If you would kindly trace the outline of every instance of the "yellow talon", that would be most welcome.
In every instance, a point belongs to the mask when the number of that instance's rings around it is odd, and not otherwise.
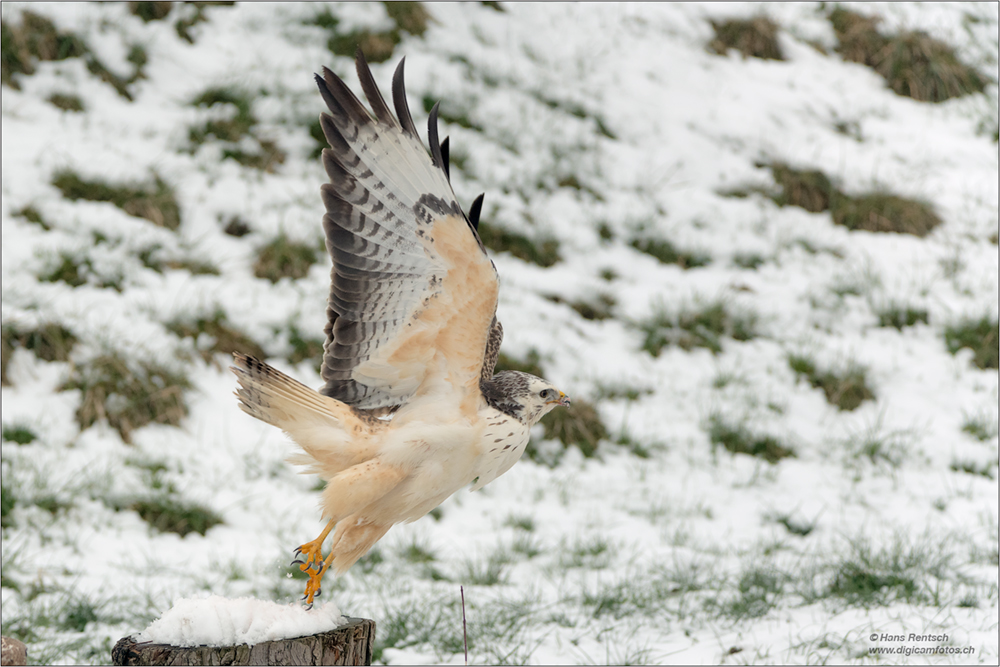
[[[336,522],[331,520],[317,539],[299,546],[296,552],[305,558],[299,565],[300,570],[310,575],[305,590],[304,599],[307,605],[312,605],[314,597],[319,595],[320,591],[322,578],[328,568],[328,563],[324,562],[321,551],[323,543]],[[315,570],[310,566],[316,565]]]

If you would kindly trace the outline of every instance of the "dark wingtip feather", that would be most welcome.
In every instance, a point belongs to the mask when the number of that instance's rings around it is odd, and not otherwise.
[[[327,106],[332,111],[340,110],[340,105],[336,100],[329,88],[327,84],[326,78],[336,76],[327,68],[323,66],[323,76],[314,73],[314,77],[322,97]]]
[[[322,80],[319,76],[315,77],[321,93],[330,113],[340,120],[348,119],[360,125],[364,125],[374,120],[371,114],[343,81],[340,77],[324,66]]]
[[[406,98],[404,80],[404,71],[405,55],[401,60],[394,73],[392,84],[392,95],[396,113],[403,130],[412,136],[419,139],[412,117],[409,110]]]
[[[441,147],[438,138],[438,129],[437,124],[440,102],[436,102],[431,110],[428,119],[428,137],[435,166],[443,169],[443,159]]]
[[[450,185],[450,152],[449,143],[450,137],[446,137],[441,143],[440,147],[440,151],[443,161],[443,168]]]
[[[390,125],[396,125],[395,120],[388,108],[375,82],[362,50],[359,45],[356,52],[356,68],[362,89],[379,122]]]
[[[481,193],[474,201],[469,212],[468,218],[474,229],[478,230],[479,222],[485,193]]]

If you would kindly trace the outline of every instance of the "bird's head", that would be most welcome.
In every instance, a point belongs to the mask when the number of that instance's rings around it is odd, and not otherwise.
[[[518,371],[501,371],[494,376],[491,383],[497,390],[497,396],[504,407],[496,406],[504,411],[515,416],[528,425],[533,425],[555,407],[562,406],[570,407],[570,398],[548,381],[530,374]]]

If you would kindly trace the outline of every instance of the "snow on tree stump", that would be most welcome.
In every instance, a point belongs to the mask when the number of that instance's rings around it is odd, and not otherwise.
[[[373,620],[347,617],[347,624],[327,632],[296,638],[262,642],[252,646],[246,644],[224,647],[199,646],[186,648],[165,644],[137,643],[130,637],[121,638],[112,650],[112,661],[114,665],[365,665],[371,664],[375,634],[375,624]]]

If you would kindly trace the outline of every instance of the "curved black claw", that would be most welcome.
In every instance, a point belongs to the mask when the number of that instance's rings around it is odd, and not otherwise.
[[[322,592],[321,589],[317,589],[315,593],[314,594],[314,598],[316,598],[320,597]]]
[[[304,561],[298,559],[294,559],[290,564],[290,565],[294,565],[299,564],[299,565],[304,564]]]

